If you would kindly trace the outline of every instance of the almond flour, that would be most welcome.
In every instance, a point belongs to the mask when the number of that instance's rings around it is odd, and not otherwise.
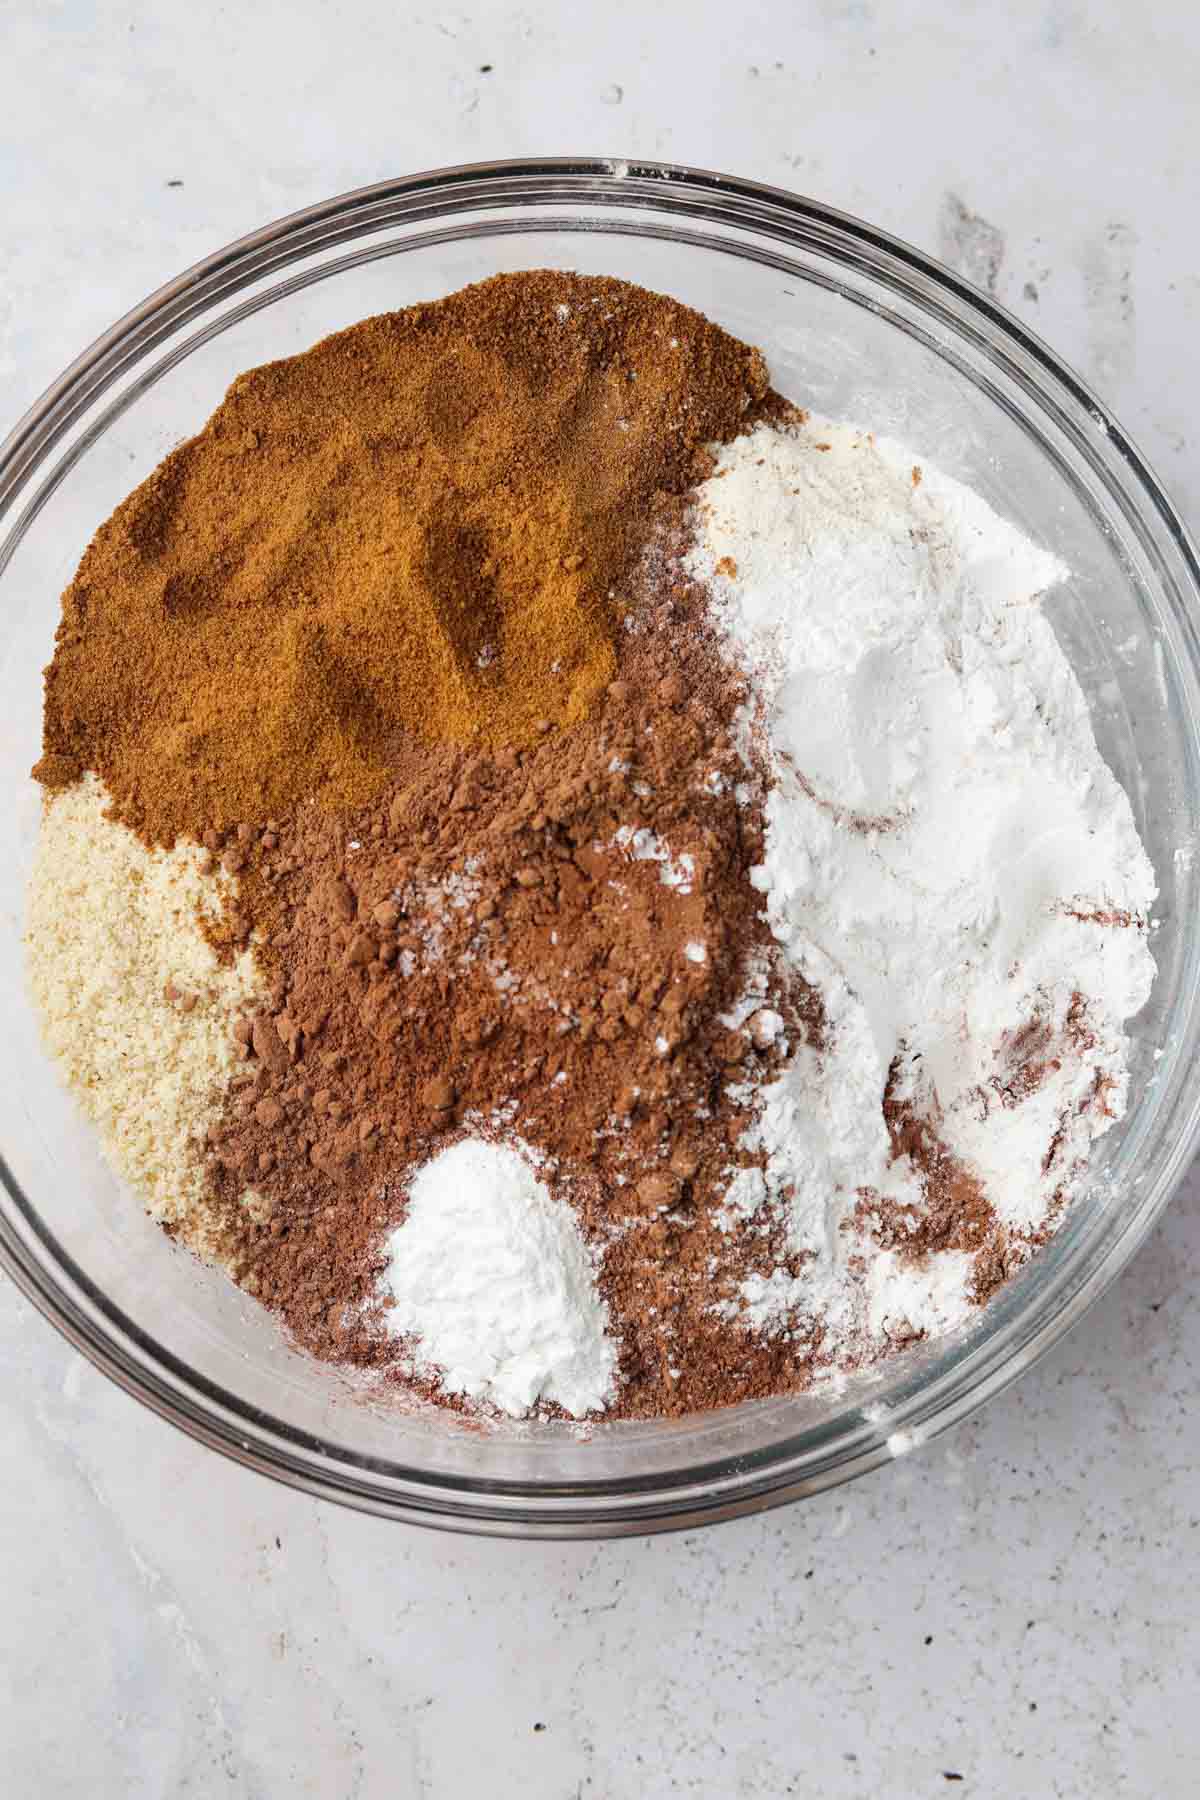
[[[249,951],[222,965],[204,929],[220,919],[233,884],[201,847],[180,843],[171,851],[149,848],[106,812],[108,797],[99,779],[88,773],[73,787],[48,797],[29,884],[25,942],[30,986],[41,1015],[45,1045],[97,1129],[107,1159],[139,1197],[149,1214],[199,1252],[218,1248],[204,1162],[206,1132],[218,1121],[241,1056],[234,1027],[263,984]]]

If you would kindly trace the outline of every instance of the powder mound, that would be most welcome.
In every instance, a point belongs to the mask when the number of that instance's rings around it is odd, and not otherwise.
[[[51,789],[69,784],[86,768],[104,777],[118,815],[152,843],[266,817],[313,795],[328,805],[363,804],[386,786],[401,734],[482,746],[528,742],[549,724],[577,723],[612,678],[625,579],[666,496],[683,494],[705,468],[707,444],[729,440],[768,393],[763,358],[681,304],[610,279],[537,272],[497,277],[438,302],[380,316],[328,338],[307,353],[244,373],[200,434],[177,449],[101,526],[65,595],[55,657],[45,676],[44,755],[34,773]]]
[[[416,1369],[434,1367],[444,1392],[490,1403],[503,1413],[523,1417],[538,1402],[556,1405],[576,1418],[604,1408],[612,1397],[617,1350],[606,1332],[609,1311],[597,1292],[595,1264],[567,1201],[553,1198],[526,1155],[515,1148],[468,1137],[443,1150],[420,1169],[410,1182],[407,1217],[387,1242],[388,1264],[384,1280],[390,1331],[413,1339]]]
[[[958,1305],[982,1299],[1044,1240],[1086,1176],[1093,1144],[1124,1111],[1129,1074],[1125,1021],[1146,1003],[1155,974],[1148,924],[1157,886],[1126,795],[1099,753],[1083,692],[1038,602],[1068,571],[961,484],[929,467],[914,481],[912,451],[850,426],[813,418],[758,427],[718,453],[718,470],[699,490],[689,572],[712,587],[714,617],[757,694],[756,730],[777,774],[767,799],[763,864],[754,874],[775,939],[820,996],[827,1028],[821,1060],[800,1056],[767,1090],[742,1145],[765,1155],[766,1187],[752,1228],[774,1217],[783,1250],[808,1259],[797,1279],[742,1284],[743,1316],[754,1324],[835,1319],[867,1267],[870,1331],[886,1318],[890,1341],[943,1329]]]

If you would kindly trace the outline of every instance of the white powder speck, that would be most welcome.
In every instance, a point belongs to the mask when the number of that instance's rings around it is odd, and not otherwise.
[[[867,1278],[868,1323],[873,1334],[902,1342],[920,1329],[942,1333],[967,1319],[970,1309],[967,1286],[972,1266],[971,1257],[960,1251],[946,1251],[926,1256],[920,1264],[905,1263],[896,1251],[874,1251]]]
[[[597,1292],[595,1262],[568,1203],[555,1199],[534,1171],[526,1150],[470,1137],[440,1152],[411,1180],[408,1216],[389,1241],[384,1290],[395,1301],[388,1313],[389,1329],[416,1340],[419,1365],[437,1372],[446,1391],[489,1403],[510,1416],[524,1416],[538,1401],[553,1402],[575,1417],[604,1408],[613,1397],[617,1347],[607,1333],[608,1307]]]
[[[696,964],[704,964],[707,960],[707,949],[704,943],[692,940],[686,943],[684,947],[684,955],[686,959]]]
[[[691,894],[695,871],[695,860],[688,852],[674,857],[668,847],[651,829],[622,826],[616,831],[614,843],[626,853],[630,861],[649,861],[660,865],[660,881],[666,886],[685,896]]]
[[[770,1008],[760,1008],[751,1015],[749,1022],[751,1039],[759,1049],[767,1048],[776,1042],[783,1033],[784,1021],[778,1012]]]

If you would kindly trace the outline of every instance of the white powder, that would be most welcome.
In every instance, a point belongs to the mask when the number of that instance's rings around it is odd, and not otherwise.
[[[427,969],[441,962],[445,954],[445,940],[451,913],[464,911],[475,904],[482,891],[479,858],[469,857],[460,868],[439,878],[413,882],[397,890],[392,897],[405,908],[411,926],[419,937],[421,949],[419,958],[408,951],[402,953],[399,962],[401,973],[408,977],[419,968]]]
[[[903,1341],[910,1328],[919,1322],[930,1335],[949,1330],[967,1318],[970,1311],[968,1287],[972,1259],[961,1251],[945,1251],[925,1259],[924,1266],[918,1267],[900,1257],[895,1251],[875,1251],[867,1273],[868,1325],[875,1336]]]
[[[787,432],[764,426],[720,451],[716,476],[702,487],[692,573],[709,582],[733,654],[752,673],[762,701],[755,718],[774,766],[764,863],[754,874],[783,954],[822,993],[828,1041],[820,1056],[803,1047],[765,1093],[746,1146],[766,1153],[765,1181],[732,1180],[725,1210],[731,1230],[765,1204],[785,1208],[790,1251],[809,1253],[803,1274],[758,1282],[741,1295],[752,1322],[780,1325],[819,1315],[834,1330],[887,1336],[901,1314],[916,1328],[943,1330],[966,1311],[964,1260],[920,1271],[880,1250],[848,1222],[863,1188],[920,1208],[920,1186],[906,1158],[894,1163],[881,1104],[891,1071],[952,1152],[978,1175],[999,1219],[1019,1238],[1037,1229],[1055,1195],[1078,1184],[1091,1140],[1108,1122],[1091,1103],[1096,1065],[1109,1081],[1109,1114],[1123,1112],[1127,1085],[1125,1020],[1146,1002],[1154,975],[1145,924],[1157,888],[1125,794],[1097,752],[1083,693],[1037,601],[1066,571],[961,485],[926,467],[917,479],[912,455],[843,426],[813,422]],[[1011,1092],[1014,1037],[1037,1030],[1060,1065],[1029,1095]],[[871,1264],[866,1300],[847,1262],[865,1254]],[[1070,1052],[1081,1027],[1094,1042],[1085,1059]]]
[[[446,1391],[485,1401],[512,1416],[526,1415],[538,1400],[556,1403],[574,1417],[604,1408],[613,1396],[616,1347],[607,1334],[608,1307],[597,1292],[594,1261],[568,1202],[553,1199],[522,1150],[470,1137],[437,1154],[412,1179],[408,1216],[390,1238],[385,1290],[395,1302],[388,1316],[392,1331],[418,1340],[418,1365],[436,1371]]]
[[[650,861],[659,865],[660,881],[683,896],[690,895],[695,875],[695,860],[688,852],[675,857],[665,843],[650,828],[626,826],[619,827],[615,835],[615,844],[633,861]],[[634,790],[648,794],[650,790],[642,784],[634,783]]]

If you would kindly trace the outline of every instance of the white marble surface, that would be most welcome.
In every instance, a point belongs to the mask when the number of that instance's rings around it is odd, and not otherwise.
[[[980,1417],[899,1465],[804,1507],[682,1538],[552,1548],[440,1539],[325,1508],[225,1464],[142,1411],[75,1356],[7,1287],[0,1288],[0,1770],[3,1796],[285,1795],[573,1800],[709,1796],[1190,1796],[1196,1792],[1200,1478],[1191,1408],[1200,1375],[1200,1181],[1195,1177],[1121,1284],[1046,1363]],[[262,0],[255,5],[8,0],[0,65],[0,422],[6,423],[111,319],[184,264],[271,216],[357,183],[453,160],[574,150],[667,156],[807,189],[955,260],[1025,317],[1094,381],[1147,451],[1193,524],[1200,518],[1196,340],[1200,326],[1194,85],[1200,22],[1188,0],[1134,10],[1118,0],[923,5],[850,0],[503,5],[407,8],[390,0]]]

